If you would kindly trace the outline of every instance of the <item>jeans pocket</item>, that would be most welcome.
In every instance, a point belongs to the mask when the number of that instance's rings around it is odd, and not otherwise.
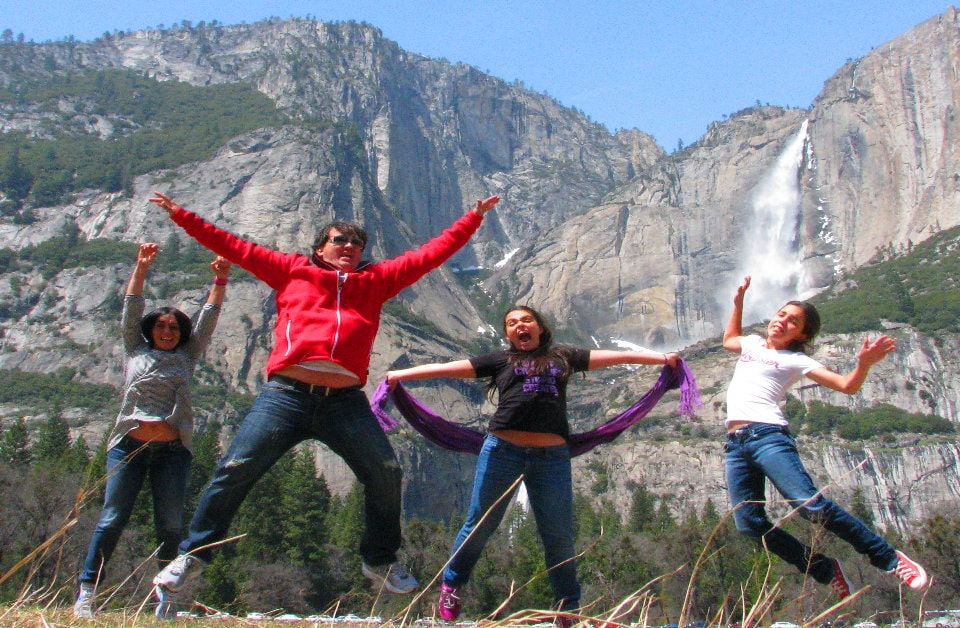
[[[269,381],[264,383],[261,390],[264,391],[271,389],[281,392],[294,393],[298,392],[297,389],[290,385],[275,381]]]

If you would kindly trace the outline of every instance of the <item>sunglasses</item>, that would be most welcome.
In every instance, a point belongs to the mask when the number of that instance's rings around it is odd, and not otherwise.
[[[365,244],[358,236],[350,237],[343,235],[337,235],[330,237],[329,241],[336,245],[346,245],[348,242],[358,248],[364,248]]]

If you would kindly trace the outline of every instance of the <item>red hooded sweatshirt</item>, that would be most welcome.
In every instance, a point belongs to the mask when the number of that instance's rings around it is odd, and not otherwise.
[[[440,234],[417,249],[385,261],[362,265],[354,272],[343,272],[328,264],[318,265],[305,255],[279,252],[244,240],[207,222],[192,212],[179,208],[171,214],[172,219],[200,244],[252,273],[276,291],[275,297],[277,316],[275,327],[275,344],[266,364],[267,375],[291,365],[318,360],[328,360],[343,366],[366,383],[372,346],[378,329],[383,304],[449,258],[466,243],[481,224],[483,217],[470,210]]]

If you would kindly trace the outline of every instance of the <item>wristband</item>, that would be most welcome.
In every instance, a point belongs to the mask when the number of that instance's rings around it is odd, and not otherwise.
[[[665,352],[663,355],[663,362],[665,365],[668,364],[668,360],[667,355]]]
[[[223,286],[227,285],[228,281],[226,278],[220,278],[218,277],[213,280],[214,285]]]

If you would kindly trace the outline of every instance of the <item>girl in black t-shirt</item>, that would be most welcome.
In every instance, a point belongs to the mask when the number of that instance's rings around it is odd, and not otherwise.
[[[397,381],[446,377],[471,378],[490,377],[489,389],[498,403],[479,457],[468,516],[454,543],[451,558],[443,572],[438,612],[442,619],[453,622],[460,614],[462,591],[489,538],[498,527],[522,477],[544,547],[546,565],[555,600],[554,610],[570,612],[579,608],[580,587],[577,579],[573,538],[573,496],[566,410],[566,387],[570,374],[625,363],[678,366],[679,354],[642,351],[587,350],[553,345],[551,330],[537,311],[522,305],[507,311],[502,326],[510,348],[472,358],[424,365],[388,372],[386,378],[391,388]],[[557,624],[570,625],[576,622],[569,616],[558,616]]]

